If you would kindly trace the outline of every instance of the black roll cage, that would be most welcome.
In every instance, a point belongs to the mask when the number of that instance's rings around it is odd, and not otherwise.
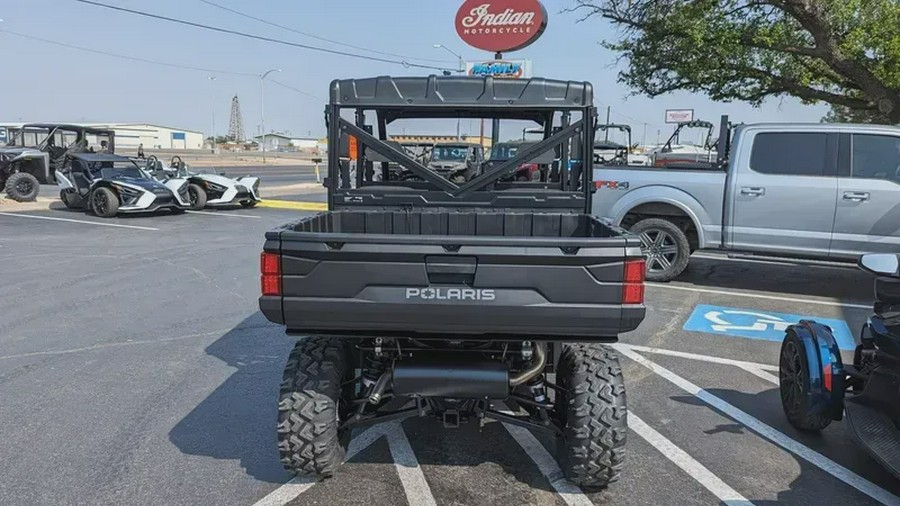
[[[590,212],[592,188],[592,149],[596,118],[591,84],[541,79],[502,80],[485,77],[443,77],[395,78],[384,76],[378,78],[333,81],[331,99],[326,110],[329,143],[327,188],[329,209],[352,207],[407,209],[413,207],[538,208],[576,212]],[[387,126],[397,120],[412,118],[469,118],[530,120],[544,126],[544,139],[516,152],[516,156],[485,169],[483,173],[464,183],[451,182],[414,159],[401,147],[388,141]],[[529,160],[551,150],[558,152],[558,162],[554,170],[556,180],[540,182],[500,181]],[[357,147],[356,188],[342,188],[341,165],[348,162],[349,152],[344,153],[348,136],[356,137]],[[397,164],[425,181],[388,182],[389,163]],[[384,176],[381,182],[363,181],[370,164],[380,163]],[[378,129],[377,138],[366,121],[367,111],[374,112]],[[348,110],[355,111],[355,122],[342,117],[341,112]],[[374,162],[365,157],[369,150],[384,158]],[[554,128],[553,123],[558,116],[561,126]],[[570,170],[569,152],[574,154]],[[572,113],[581,116],[572,122]]]

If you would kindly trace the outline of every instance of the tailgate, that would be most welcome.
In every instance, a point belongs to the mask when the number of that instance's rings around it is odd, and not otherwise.
[[[630,237],[582,238],[456,237],[443,236],[326,234],[280,230],[267,235],[266,251],[281,254],[281,296],[263,296],[259,305],[270,320],[286,325],[289,333],[329,334],[351,336],[401,336],[442,337],[456,334],[468,339],[481,337],[519,339],[526,336],[560,340],[573,337],[605,340],[636,327],[644,317],[643,304],[623,305],[626,259],[640,259],[639,240]]]

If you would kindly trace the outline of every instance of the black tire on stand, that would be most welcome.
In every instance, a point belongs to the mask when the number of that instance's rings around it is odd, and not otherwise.
[[[300,475],[331,476],[344,461],[350,437],[349,429],[339,430],[340,417],[347,408],[342,401],[342,384],[352,372],[344,342],[339,339],[323,337],[310,337],[301,340],[296,344],[286,363],[280,393],[277,435],[281,462],[287,471]]]
[[[197,184],[191,183],[188,187],[188,191],[190,203],[190,208],[193,210],[202,210],[206,205],[207,199],[207,195],[204,189]]]
[[[631,226],[630,231],[640,237],[642,245],[641,246],[647,265],[646,277],[647,281],[670,281],[679,275],[687,268],[691,253],[689,241],[684,231],[674,223],[666,219],[654,218],[649,218],[639,221]]]
[[[115,217],[119,206],[119,199],[115,192],[108,188],[104,187],[98,187],[90,194],[90,208],[97,216],[107,218]]]
[[[557,383],[562,389],[555,402],[554,417],[563,429],[563,435],[557,442],[558,461],[567,478],[576,485],[588,488],[602,488],[618,479],[624,464],[627,427],[627,411],[624,381],[617,355],[604,346],[593,344],[568,344],[563,347],[557,370]]]
[[[803,345],[795,333],[789,330],[786,335],[781,347],[779,358],[779,386],[782,405],[785,414],[792,426],[801,431],[817,432],[830,425],[832,419],[825,415],[810,412],[807,395],[807,390],[809,383],[809,366]]]
[[[18,172],[9,176],[5,185],[5,191],[10,199],[20,202],[30,202],[36,200],[40,189],[40,184],[37,178],[30,173],[22,172]]]

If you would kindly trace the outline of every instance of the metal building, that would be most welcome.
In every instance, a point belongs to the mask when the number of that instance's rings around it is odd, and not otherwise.
[[[111,129],[115,131],[116,149],[125,152],[136,151],[139,145],[143,144],[144,149],[150,150],[154,149],[175,150],[196,150],[203,149],[205,137],[202,132],[165,126],[142,123],[79,123],[74,124],[82,124],[86,126]],[[0,123],[0,127],[19,128],[22,124],[33,123],[50,123],[41,121],[28,121],[30,122]]]

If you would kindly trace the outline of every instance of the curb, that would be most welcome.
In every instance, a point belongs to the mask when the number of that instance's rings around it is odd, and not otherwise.
[[[321,202],[297,201],[275,200],[266,199],[258,202],[257,207],[298,210],[307,211],[323,211],[327,210],[327,203]]]

